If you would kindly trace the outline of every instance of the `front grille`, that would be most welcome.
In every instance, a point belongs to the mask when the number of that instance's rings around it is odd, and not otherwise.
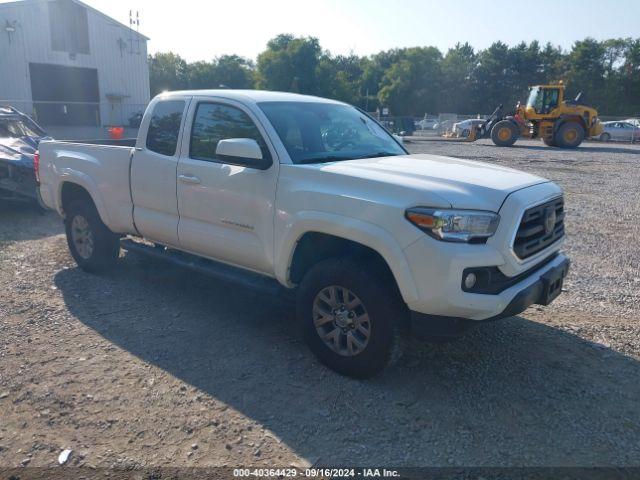
[[[543,250],[557,241],[561,239],[564,235],[564,219],[565,215],[563,198],[559,197],[551,201],[526,210],[521,220],[514,242],[514,251],[520,259],[525,259]],[[553,226],[549,225],[545,225],[554,211],[556,218]]]

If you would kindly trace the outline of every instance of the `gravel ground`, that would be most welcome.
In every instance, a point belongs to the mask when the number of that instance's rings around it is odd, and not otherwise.
[[[104,276],[90,276],[79,270],[69,257],[59,218],[24,207],[0,205],[0,467],[55,465],[62,449],[73,449],[69,464],[104,467],[257,465],[268,466],[354,464],[400,466],[606,466],[640,465],[640,381],[639,272],[640,147],[588,144],[575,151],[553,150],[535,142],[522,142],[506,150],[481,142],[470,144],[423,141],[407,145],[412,150],[494,162],[537,173],[560,183],[566,191],[568,239],[566,249],[574,262],[565,293],[551,307],[534,307],[518,317],[488,324],[447,345],[411,344],[400,362],[372,381],[355,381],[337,376],[319,365],[296,335],[291,308],[255,293],[134,255],[124,256],[118,269]]]

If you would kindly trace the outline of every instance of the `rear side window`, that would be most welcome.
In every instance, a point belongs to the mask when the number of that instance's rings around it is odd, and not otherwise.
[[[218,142],[223,139],[240,138],[247,138],[256,140],[262,151],[263,159],[270,159],[270,153],[262,136],[257,127],[248,115],[240,109],[227,105],[211,103],[202,103],[198,105],[193,125],[190,142],[190,157],[199,160],[218,161],[215,153]]]
[[[146,144],[147,149],[160,154],[170,156],[174,156],[176,152],[180,127],[185,106],[185,101],[161,101],[155,105],[148,129]]]

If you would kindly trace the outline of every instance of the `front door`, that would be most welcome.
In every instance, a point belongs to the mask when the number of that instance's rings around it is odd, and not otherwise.
[[[180,216],[178,234],[181,248],[200,255],[267,274],[273,274],[273,222],[276,185],[279,165],[273,148],[267,143],[263,128],[249,109],[236,102],[193,99],[190,109],[192,121],[187,130],[178,166],[177,179],[178,208]],[[265,170],[243,164],[242,159],[220,158],[215,153],[218,141],[232,138],[254,138],[261,147]]]
[[[131,168],[131,188],[134,207],[134,222],[139,233],[146,238],[155,242],[172,246],[178,246],[178,211],[176,185],[176,173],[180,148],[181,132],[183,128],[184,118],[189,99],[172,98],[169,100],[160,100],[149,107],[152,114],[143,120],[140,132],[147,132],[146,136],[140,134],[135,150]]]

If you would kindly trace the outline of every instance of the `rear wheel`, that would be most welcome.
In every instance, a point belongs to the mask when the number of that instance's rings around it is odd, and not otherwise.
[[[516,125],[512,122],[508,120],[503,120],[496,123],[491,131],[491,138],[495,145],[503,147],[511,146],[516,142],[518,135],[518,131]]]
[[[389,362],[398,341],[398,329],[399,321],[404,313],[394,287],[384,276],[379,274],[365,263],[349,257],[324,260],[311,268],[302,281],[298,290],[297,313],[305,340],[312,351],[323,364],[343,375],[358,378],[369,378],[380,372]]]
[[[101,219],[94,205],[84,200],[74,200],[65,210],[65,226],[68,246],[73,257],[79,267],[88,272],[94,273],[106,270],[116,262],[120,250],[119,237],[108,229]]]
[[[560,148],[576,148],[581,144],[584,138],[585,132],[582,126],[575,122],[566,122],[559,127],[554,137],[554,141]]]
[[[557,146],[553,138],[543,138],[543,143],[544,141],[545,145],[553,147]]]

